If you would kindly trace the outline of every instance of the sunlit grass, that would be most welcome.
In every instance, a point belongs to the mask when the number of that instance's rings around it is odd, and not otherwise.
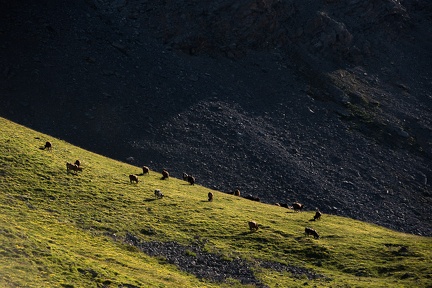
[[[430,238],[409,235],[351,219],[324,214],[322,220],[311,222],[313,212],[297,213],[285,208],[255,202],[216,191],[214,201],[208,203],[207,194],[210,189],[173,178],[162,181],[160,171],[152,171],[147,175],[139,175],[139,184],[130,184],[128,174],[141,174],[141,168],[104,157],[0,118],[0,287],[104,287],[118,287],[122,285],[133,285],[137,287],[243,287],[237,280],[229,279],[226,284],[199,280],[157,257],[150,257],[122,241],[127,232],[144,241],[175,241],[185,245],[200,240],[206,252],[219,254],[228,261],[238,257],[250,261],[258,278],[268,287],[303,287],[307,284],[319,287],[428,287],[432,281],[431,256],[432,242]],[[326,277],[314,280],[295,277],[288,272],[273,271],[254,264],[264,260],[307,268]],[[66,162],[73,162],[80,158],[84,170],[75,174],[66,172]],[[304,236],[304,229],[307,225],[315,229],[322,235],[319,240]],[[249,220],[256,220],[261,228],[252,234],[246,225]],[[163,199],[155,199],[154,189],[160,189],[165,195]],[[46,140],[53,143],[53,150],[41,150]]]

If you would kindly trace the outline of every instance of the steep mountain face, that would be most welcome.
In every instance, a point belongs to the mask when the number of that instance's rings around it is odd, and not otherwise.
[[[168,169],[174,177],[181,177],[182,172],[192,173],[200,184],[231,193],[238,188],[244,196],[249,194],[260,197],[262,202],[281,203],[303,202],[308,209],[320,208],[323,212],[348,216],[402,231],[432,236],[429,208],[432,203],[432,116],[432,4],[425,0],[374,0],[280,1],[273,0],[209,1],[180,0],[174,1],[121,0],[41,1],[34,3],[0,0],[0,92],[1,98],[0,115],[96,152],[137,165],[147,165],[154,170]]]

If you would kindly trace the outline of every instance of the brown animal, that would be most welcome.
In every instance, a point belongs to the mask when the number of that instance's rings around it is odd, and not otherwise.
[[[138,177],[136,175],[132,174],[130,176],[129,174],[130,183],[134,183],[132,182],[138,183],[139,181]]]
[[[320,236],[319,235],[316,230],[312,229],[313,228],[306,227],[305,230],[305,235],[307,236],[312,235],[315,239],[319,239]]]
[[[67,162],[66,165],[68,174],[70,170],[77,172],[82,172],[83,168],[78,166],[75,164],[74,164]]]
[[[300,203],[296,202],[294,203],[293,203],[292,207],[294,210],[295,211],[301,211],[303,209],[304,205]]]
[[[258,224],[254,221],[250,221],[248,222],[249,228],[251,231],[257,231],[258,229]]]
[[[191,175],[189,175],[185,173],[183,173],[183,180],[188,182],[192,185],[196,184],[195,183],[195,177],[194,177]]]
[[[163,194],[159,189],[156,189],[154,193],[156,198],[160,199],[163,198],[164,195]]]
[[[260,202],[260,198],[256,196],[254,196],[250,194],[244,197],[244,198],[254,201]]]
[[[191,175],[189,175],[187,179],[188,182],[192,185],[194,185],[196,180],[195,181],[195,177]]]
[[[213,201],[213,196],[214,196],[212,192],[209,192],[208,195],[208,201]]]
[[[77,160],[73,163],[79,167],[81,164],[80,160]]]
[[[52,143],[48,141],[45,143],[44,149],[51,150],[52,148]]]
[[[143,174],[143,175],[148,174],[149,174],[150,169],[148,169],[150,168],[146,166],[142,166]]]
[[[165,169],[163,169],[162,174],[162,180],[164,180],[169,178],[169,172]]]
[[[318,210],[320,209],[317,209],[315,214],[313,218],[314,221],[319,220],[321,219],[322,213]]]
[[[240,190],[238,189],[237,188],[234,192],[235,197],[236,196],[240,196]]]

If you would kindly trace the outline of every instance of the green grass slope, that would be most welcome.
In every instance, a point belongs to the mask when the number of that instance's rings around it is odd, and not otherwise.
[[[222,283],[199,278],[188,273],[161,256],[152,257],[124,241],[126,235],[133,235],[142,242],[174,242],[185,246],[199,241],[203,252],[220,255],[227,262],[241,259],[248,262],[256,278],[266,287],[432,287],[432,239],[400,233],[373,225],[337,216],[323,215],[322,220],[311,222],[314,212],[296,213],[289,209],[255,202],[216,191],[213,202],[207,202],[208,188],[197,185],[192,186],[182,180],[173,178],[162,181],[160,171],[152,171],[147,175],[139,175],[139,184],[130,184],[128,174],[141,174],[140,168],[95,154],[60,140],[0,118],[0,287],[244,287],[239,280],[229,279]],[[323,276],[315,278],[296,275],[286,270],[275,269],[259,264],[264,262],[303,268]],[[84,171],[76,174],[66,172],[66,162],[73,162],[80,158]],[[305,226],[314,227],[321,235],[320,240],[304,236]],[[255,232],[250,232],[247,225],[248,220],[256,220],[261,228]],[[155,199],[153,191],[159,188],[166,196],[162,199]],[[51,151],[41,149],[46,141],[51,141],[54,145]],[[193,259],[194,251],[185,251]]]

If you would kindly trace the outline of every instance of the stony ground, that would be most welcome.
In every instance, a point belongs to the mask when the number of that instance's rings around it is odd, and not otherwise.
[[[432,73],[432,5],[428,0],[384,1],[331,0],[325,1],[279,1],[275,0],[207,1],[180,0],[176,1],[119,0],[43,1],[33,3],[0,0],[0,115],[93,151],[140,166],[147,165],[154,170],[168,169],[175,178],[184,172],[195,175],[197,183],[229,193],[239,188],[243,196],[251,194],[270,204],[301,201],[309,211],[318,207],[324,212],[347,216],[406,232],[431,236],[430,208],[432,203],[432,122]]]
[[[209,280],[213,282],[225,282],[229,279],[234,279],[245,285],[253,285],[253,287],[267,287],[255,277],[254,272],[262,268],[269,269],[281,272],[290,272],[292,277],[311,280],[326,277],[311,270],[293,265],[285,265],[280,263],[269,261],[259,261],[251,262],[240,258],[226,259],[220,255],[204,251],[205,240],[197,239],[197,241],[187,246],[182,245],[176,242],[147,242],[139,240],[135,235],[128,233],[123,242],[136,247],[147,254],[151,256],[159,257],[160,260],[175,265],[180,269],[194,275],[200,279]],[[122,241],[120,238],[115,240]]]

